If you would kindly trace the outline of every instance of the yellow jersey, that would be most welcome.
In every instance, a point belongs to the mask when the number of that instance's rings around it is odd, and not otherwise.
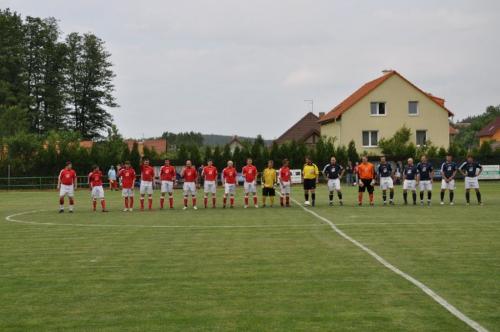
[[[317,178],[319,174],[319,170],[316,164],[312,163],[311,165],[305,164],[303,168],[303,178],[306,179],[315,179]]]
[[[267,188],[272,188],[276,182],[277,177],[276,172],[277,171],[273,168],[265,168],[263,172],[262,177],[263,186]]]

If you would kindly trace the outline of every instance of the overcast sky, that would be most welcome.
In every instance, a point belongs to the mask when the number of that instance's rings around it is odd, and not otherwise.
[[[261,134],[266,138],[275,138],[312,108],[304,99],[314,99],[314,113],[327,112],[365,82],[378,77],[383,69],[395,69],[424,90],[446,99],[447,106],[456,114],[455,120],[483,111],[487,105],[500,104],[500,1],[471,0],[409,1],[258,0],[142,1],[70,0],[0,0],[1,8],[9,7],[25,15],[58,18],[62,32],[93,32],[105,40],[114,65],[117,100],[121,108],[111,111],[120,130],[126,137],[156,136],[165,131],[190,131],[247,136]]]

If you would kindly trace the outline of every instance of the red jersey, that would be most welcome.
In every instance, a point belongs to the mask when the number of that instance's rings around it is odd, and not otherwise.
[[[76,181],[76,172],[72,169],[62,169],[59,175],[59,179],[62,185],[73,185]]]
[[[205,166],[203,169],[203,173],[205,181],[215,181],[217,178],[217,173],[218,175],[217,168],[214,166]]]
[[[289,182],[291,178],[291,173],[289,167],[281,167],[279,171],[279,177],[281,181],[285,182]]]
[[[134,185],[136,174],[134,169],[132,168],[121,168],[119,172],[119,176],[122,180],[122,187],[125,189],[132,189]]]
[[[176,170],[174,166],[162,166],[160,170],[160,179],[163,181],[174,181],[176,178]]]
[[[223,176],[225,180],[225,183],[231,184],[235,184],[236,182],[237,173],[235,168],[233,167],[225,167],[223,171]]]
[[[103,185],[102,178],[103,175],[101,171],[100,170],[98,171],[94,171],[90,172],[88,176],[89,180],[89,185],[90,183],[91,188],[98,186],[102,186]]]
[[[141,165],[141,180],[144,181],[153,181],[155,172],[153,167],[149,165]]]
[[[257,174],[257,168],[253,165],[247,165],[243,167],[242,172],[244,178],[246,182],[251,182],[255,181]]]
[[[193,167],[185,167],[183,173],[183,177],[185,182],[195,182],[197,178],[197,172],[195,168]]]

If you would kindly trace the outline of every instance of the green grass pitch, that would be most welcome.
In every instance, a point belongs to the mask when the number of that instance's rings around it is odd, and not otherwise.
[[[90,212],[89,190],[81,189],[77,192],[77,208],[74,214],[58,214],[57,192],[0,192],[0,331],[293,331],[467,331],[472,330],[412,284],[383,266],[370,256],[338,235],[325,223],[294,204],[291,208],[243,209],[241,190],[237,196],[238,206],[234,209],[181,210],[180,190],[176,194],[176,210],[159,211],[158,191],[154,196],[156,211],[124,213],[119,192],[106,192],[110,214]],[[356,188],[344,188],[345,206],[328,207],[326,187],[319,187],[315,212],[337,224],[340,229],[380,255],[392,264],[425,284],[469,317],[491,331],[500,331],[500,184],[481,182],[485,206],[475,206],[475,194],[471,195],[473,204],[467,208],[464,203],[463,183],[458,183],[455,206],[440,206],[436,183],[432,207],[402,206],[401,186],[396,188],[397,206],[381,207],[381,192],[376,188],[376,207],[355,207]],[[294,187],[293,196],[302,202],[304,197],[299,187]],[[30,223],[13,222],[4,219],[10,215],[24,212],[13,219]]]

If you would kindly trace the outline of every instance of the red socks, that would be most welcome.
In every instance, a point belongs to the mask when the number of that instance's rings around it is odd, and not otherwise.
[[[152,208],[153,200],[152,198],[148,198],[148,209],[151,210]]]
[[[374,197],[373,193],[370,193],[369,195],[370,203],[373,204],[374,198]]]
[[[257,205],[257,196],[253,196],[253,199],[254,205]]]
[[[214,197],[213,196],[212,201],[213,207],[216,207],[216,198]]]
[[[162,196],[160,199],[160,208],[163,209],[164,208],[164,204],[165,198]]]
[[[286,196],[286,205],[289,205],[290,203],[290,197],[288,196]]]
[[[102,198],[101,203],[102,210],[105,210],[106,208],[106,204],[104,198],[103,200]]]
[[[208,197],[205,196],[204,199],[204,207],[207,208],[208,202]]]
[[[195,196],[194,198],[193,196],[192,201],[193,206],[196,206],[197,200]]]
[[[358,195],[358,201],[361,205],[362,203],[363,197],[363,193],[359,192]]]
[[[249,198],[247,197],[249,196],[245,196],[244,201],[246,206],[247,205],[248,205]]]
[[[64,205],[64,197],[60,197],[59,201],[60,205]]]
[[[96,211],[97,201],[94,199],[92,203],[93,205],[93,210]]]
[[[132,209],[134,205],[134,197],[129,197],[129,203],[130,201],[129,208],[130,208]]]
[[[173,197],[169,197],[169,202],[170,208],[173,208]]]
[[[144,210],[144,199],[142,196],[140,199],[140,209],[143,210]]]
[[[234,199],[233,195],[230,199],[230,205],[233,206],[234,206]]]
[[[223,205],[226,206],[227,202],[227,196],[224,196],[223,199]]]
[[[184,201],[184,206],[187,207],[188,201],[187,197],[185,197],[183,201]]]
[[[126,209],[130,208],[129,207],[129,197],[125,197],[124,200],[124,204]]]

